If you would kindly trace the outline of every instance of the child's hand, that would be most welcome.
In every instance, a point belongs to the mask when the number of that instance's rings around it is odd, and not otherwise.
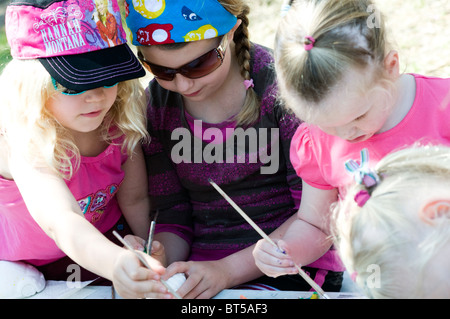
[[[294,274],[298,272],[292,259],[288,254],[288,250],[285,243],[281,240],[277,242],[278,248],[275,247],[265,239],[260,239],[257,243],[253,251],[253,255],[255,259],[255,264],[262,272],[268,276],[272,277],[276,277],[287,274]]]
[[[143,251],[145,250],[145,240],[138,236],[132,235],[129,234],[124,237],[124,239],[133,249],[144,252]]]
[[[192,299],[196,298],[201,299],[208,299],[213,297],[218,293],[227,287],[227,276],[223,274],[227,274],[226,264],[219,260],[214,261],[200,261],[178,262],[173,263],[168,267],[163,279],[168,279],[177,273],[184,273],[187,279],[176,292],[184,299]]]
[[[113,279],[114,287],[118,293],[123,298],[152,298],[169,299],[173,297],[159,280],[165,272],[165,268],[161,265],[159,261],[143,253],[139,252],[147,261],[152,269],[151,270],[142,265],[138,258],[131,251],[125,250],[119,254],[119,255],[114,266],[113,273]]]
[[[166,259],[164,246],[158,241],[153,241],[151,251],[151,256],[157,260],[163,265],[167,264],[166,263]],[[123,238],[133,247],[133,249],[144,252],[145,250],[146,241],[143,239],[137,236],[133,235],[127,235]]]
[[[153,241],[151,251],[151,256],[157,260],[163,265],[166,265],[166,258],[164,245],[158,241]]]

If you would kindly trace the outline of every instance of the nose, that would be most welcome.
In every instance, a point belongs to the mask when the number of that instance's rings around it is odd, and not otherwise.
[[[85,98],[86,102],[98,102],[103,100],[106,96],[104,87],[100,87],[90,90],[88,90],[85,94]]]
[[[193,85],[193,80],[186,77],[178,73],[174,76],[173,82],[175,85],[178,92],[182,94],[185,93],[190,93],[190,91]]]

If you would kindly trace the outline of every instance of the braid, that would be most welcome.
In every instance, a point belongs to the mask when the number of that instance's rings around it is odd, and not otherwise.
[[[234,34],[235,52],[240,69],[241,74],[244,80],[251,80],[251,66],[250,62],[251,58],[250,52],[252,45],[249,39],[249,33],[248,29],[249,21],[248,16],[250,9],[248,5],[240,1],[234,1],[241,4],[227,5],[221,0],[222,5],[233,14],[236,14],[237,18],[242,20],[241,24]],[[254,89],[250,87],[247,92],[244,104],[236,119],[238,126],[243,126],[250,125],[258,120],[260,111],[260,101]]]
[[[235,49],[238,61],[241,68],[241,74],[245,80],[250,80],[250,52],[251,44],[249,40],[248,24],[249,24],[247,15],[249,12],[249,8],[246,4],[244,10],[239,16],[238,14],[237,18],[242,20],[241,26],[237,29],[234,35]]]

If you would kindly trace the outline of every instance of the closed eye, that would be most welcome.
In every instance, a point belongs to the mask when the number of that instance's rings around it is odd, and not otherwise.
[[[364,113],[364,114],[356,118],[354,121],[358,121],[364,119],[366,117],[367,113]]]

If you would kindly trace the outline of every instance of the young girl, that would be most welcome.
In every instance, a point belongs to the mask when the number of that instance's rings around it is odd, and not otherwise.
[[[450,247],[450,148],[442,146],[409,147],[408,148],[389,154],[376,165],[374,170],[362,169],[357,172],[362,176],[374,176],[378,181],[374,185],[363,182],[352,185],[345,199],[336,206],[336,229],[339,251],[348,270],[367,296],[373,298],[450,298],[450,279],[448,275]]]
[[[291,160],[296,171],[303,181],[302,201],[297,219],[288,230],[279,245],[288,254],[281,254],[264,241],[260,241],[254,253],[257,265],[265,273],[273,276],[297,271],[288,263],[308,264],[320,257],[333,244],[329,234],[330,204],[338,200],[338,195],[351,180],[351,176],[342,169],[347,158],[358,158],[361,149],[367,148],[371,155],[370,164],[375,163],[391,151],[417,142],[450,145],[450,130],[448,124],[450,120],[450,79],[432,78],[414,74],[400,74],[398,53],[388,47],[382,14],[376,15],[378,21],[373,21],[373,12],[379,12],[370,0],[350,0],[338,1],[326,0],[321,1],[296,1],[280,24],[276,39],[275,61],[281,94],[290,109],[305,122],[299,128],[292,139]]]
[[[136,78],[143,76],[145,72],[122,37],[120,45],[111,47],[101,38],[92,16],[95,9],[94,1],[43,1],[14,1],[7,7],[6,28],[13,59],[5,68],[1,76],[0,135],[0,259],[13,262],[24,261],[35,266],[49,280],[88,280],[102,277],[113,281],[115,288],[122,297],[164,296],[165,288],[156,281],[165,269],[154,263],[154,273],[142,267],[134,254],[108,240],[115,229],[121,233],[132,231],[144,237],[149,227],[149,205],[141,140],[146,137],[143,95]],[[122,29],[118,18],[117,29]]]
[[[180,272],[186,274],[187,280],[177,293],[187,298],[209,298],[224,289],[255,280],[256,288],[303,290],[309,286],[298,276],[273,279],[265,277],[255,266],[251,251],[260,236],[208,182],[209,177],[222,188],[265,232],[276,238],[280,237],[294,218],[300,195],[300,181],[293,170],[289,158],[290,140],[300,122],[292,115],[286,114],[276,98],[277,92],[271,54],[268,49],[252,43],[248,39],[248,18],[249,8],[244,1],[202,1],[165,1],[165,7],[155,11],[152,19],[146,18],[151,15],[142,7],[137,8],[129,1],[129,15],[127,19],[141,61],[156,78],[149,85],[148,126],[152,141],[145,149],[149,178],[149,188],[158,212],[156,239],[163,244],[168,265],[166,277]],[[338,290],[340,286],[340,273],[329,273],[330,290]],[[312,276],[326,272],[317,264],[308,268]]]

